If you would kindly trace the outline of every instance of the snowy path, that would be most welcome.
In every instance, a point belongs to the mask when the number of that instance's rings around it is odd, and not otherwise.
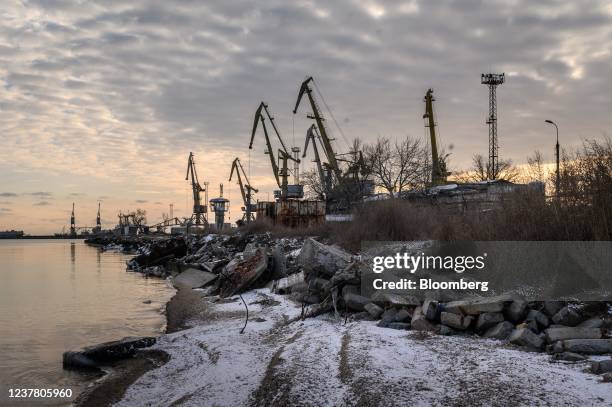
[[[360,405],[364,406],[421,405],[463,406],[494,405],[612,405],[612,384],[600,384],[597,376],[582,372],[586,364],[572,364],[550,363],[548,355],[524,352],[506,347],[499,342],[474,338],[445,337],[416,332],[377,328],[373,322],[350,322],[345,325],[328,315],[286,325],[286,321],[300,314],[301,309],[280,296],[271,294],[266,290],[257,290],[243,295],[250,309],[250,321],[244,334],[238,334],[244,322],[244,307],[241,301],[211,305],[207,320],[214,319],[214,323],[204,322],[194,328],[162,337],[155,347],[169,353],[172,359],[165,365],[146,374],[130,387],[119,406],[215,406]]]

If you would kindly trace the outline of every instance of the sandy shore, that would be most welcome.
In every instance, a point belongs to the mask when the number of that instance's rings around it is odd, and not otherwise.
[[[598,376],[586,372],[589,363],[553,363],[547,354],[525,352],[497,341],[470,337],[447,337],[414,331],[393,330],[377,327],[373,321],[348,322],[329,314],[305,320],[295,320],[301,314],[301,306],[266,289],[259,289],[242,294],[249,308],[249,321],[244,334],[239,333],[245,321],[244,303],[237,297],[226,300],[205,296],[201,290],[180,290],[167,306],[168,333],[161,336],[155,345],[138,358],[126,361],[92,391],[80,398],[80,405],[158,406],[245,405],[255,406],[320,405],[361,405],[365,406],[424,405],[478,406],[483,405],[612,405],[612,384],[601,383]],[[151,360],[150,355],[165,355],[157,360]]]

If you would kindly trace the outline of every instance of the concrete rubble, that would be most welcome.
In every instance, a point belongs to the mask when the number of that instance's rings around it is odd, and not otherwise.
[[[475,297],[445,302],[377,291],[371,296],[363,296],[361,289],[361,272],[369,267],[364,260],[336,246],[327,244],[314,238],[274,238],[268,234],[236,234],[231,236],[217,235],[182,237],[147,243],[140,249],[140,254],[127,264],[131,270],[162,277],[173,277],[175,285],[207,289],[211,295],[232,296],[254,288],[267,287],[277,294],[286,295],[305,306],[302,317],[330,312],[357,320],[376,320],[379,327],[404,330],[426,331],[442,335],[474,335],[501,341],[530,351],[549,352],[555,361],[577,362],[589,355],[612,354],[612,319],[607,304],[573,303],[558,301],[530,302],[517,295],[502,295],[487,297]],[[600,374],[609,372],[607,363],[595,369]]]

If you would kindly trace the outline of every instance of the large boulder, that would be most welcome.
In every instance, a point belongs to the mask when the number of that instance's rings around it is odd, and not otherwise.
[[[602,332],[600,328],[591,328],[569,327],[561,327],[559,328],[550,328],[545,331],[547,342],[551,343],[562,340],[575,339],[600,339],[602,336]]]
[[[502,313],[481,313],[478,317],[476,324],[476,331],[483,332],[491,328],[504,321],[504,317]]]
[[[612,359],[607,359],[609,360],[593,361],[591,364],[591,369],[593,373],[598,374],[602,374],[612,372]]]
[[[514,330],[508,339],[511,343],[531,349],[537,350],[541,350],[544,340],[530,330],[531,329],[524,328]]]
[[[525,300],[521,298],[514,299],[505,309],[504,312],[505,317],[510,321],[514,323],[518,323],[524,320],[525,316],[526,316],[528,304]]]
[[[217,277],[217,275],[208,272],[193,268],[189,268],[181,273],[173,279],[173,285],[178,289],[186,289],[200,288],[205,286],[214,281]]]
[[[421,307],[416,307],[413,312],[411,322],[411,326],[413,330],[425,331],[434,332],[437,328],[428,320],[426,318],[422,311]]]
[[[94,368],[101,364],[131,357],[135,354],[138,349],[149,347],[155,344],[157,338],[153,337],[127,337],[117,341],[108,342],[84,348],[83,350],[75,352],[70,351],[63,354],[63,365],[65,369],[82,368]]]
[[[469,327],[473,320],[473,316],[466,316],[459,314],[447,312],[442,312],[440,319],[442,324],[458,330],[465,330]]]
[[[352,260],[351,254],[335,246],[331,246],[323,244],[311,238],[305,240],[297,260],[299,264],[308,273],[318,273],[329,276],[333,276],[338,271],[346,268]]]
[[[370,303],[370,299],[362,296],[358,294],[350,293],[344,297],[344,301],[348,309],[354,311],[364,311],[366,305]]]
[[[471,299],[452,301],[444,304],[443,310],[448,313],[471,315],[477,315],[481,313],[489,312],[491,313],[502,312],[506,304],[510,304],[513,300],[511,296],[502,295],[504,296],[486,297],[480,297]]]
[[[408,295],[403,295],[392,293],[387,293],[380,291],[375,291],[371,297],[372,302],[373,302],[380,306],[389,306],[398,308],[407,307],[415,307],[420,305],[421,303],[416,297]]]
[[[550,322],[547,316],[543,313],[539,311],[531,309],[528,313],[525,320],[528,322],[533,321],[537,322],[537,326],[540,330],[549,326]]]
[[[594,355],[612,353],[612,339],[570,339],[556,342],[552,349],[554,353],[559,353],[567,351],[577,353],[592,354]]]
[[[384,311],[384,309],[373,303],[369,303],[364,306],[365,311],[367,311],[372,318],[377,319],[381,316]]]
[[[505,340],[511,335],[514,330],[514,325],[508,321],[504,321],[499,323],[485,332],[484,337],[492,339]]]
[[[565,306],[558,311],[552,318],[554,323],[567,326],[575,326],[582,322],[583,318],[581,314],[574,308],[569,306]]]

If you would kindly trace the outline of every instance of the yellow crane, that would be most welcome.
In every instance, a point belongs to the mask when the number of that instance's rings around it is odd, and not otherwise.
[[[229,180],[230,182],[235,172],[244,204],[243,211],[245,212],[241,221],[248,223],[255,220],[254,212],[256,211],[255,204],[252,203],[253,193],[258,193],[257,189],[251,186],[246,173],[238,157],[236,157],[232,164]],[[244,176],[244,182],[242,181]]]
[[[431,182],[432,186],[443,185],[447,183],[447,177],[449,174],[446,169],[445,158],[440,156],[438,152],[437,140],[435,128],[435,121],[433,109],[433,101],[435,101],[433,94],[433,89],[429,88],[424,98],[425,106],[425,113],[422,117],[427,120],[425,126],[429,128],[431,151],[431,158],[432,162],[431,173]]]
[[[192,218],[195,222],[196,225],[208,224],[205,218],[205,214],[207,211],[207,206],[201,204],[201,198],[200,193],[206,190],[202,187],[199,182],[195,164],[194,154],[191,151],[188,159],[187,170],[185,181],[191,177],[191,181],[194,205],[193,203],[193,211]]]

